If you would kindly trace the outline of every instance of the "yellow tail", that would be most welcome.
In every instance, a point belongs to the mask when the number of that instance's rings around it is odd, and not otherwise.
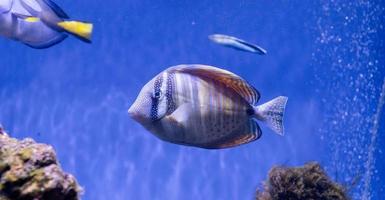
[[[91,37],[93,28],[93,24],[89,23],[80,22],[76,21],[63,21],[58,23],[58,25],[66,31],[78,37],[83,40],[87,41],[87,42],[91,41]]]

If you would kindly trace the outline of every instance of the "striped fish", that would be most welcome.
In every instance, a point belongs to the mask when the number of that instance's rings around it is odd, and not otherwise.
[[[251,142],[260,138],[262,133],[257,121],[263,122],[274,131],[280,135],[284,135],[283,124],[283,115],[285,107],[287,101],[287,97],[280,96],[260,106],[255,106],[260,98],[260,93],[252,86],[240,77],[228,71],[211,66],[201,65],[178,65],[167,69],[156,76],[144,86],[133,104],[128,111],[131,117],[157,136],[161,139],[173,143],[212,149],[225,148],[232,147]]]

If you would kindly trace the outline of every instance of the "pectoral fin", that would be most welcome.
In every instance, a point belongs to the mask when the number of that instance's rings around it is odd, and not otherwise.
[[[185,126],[186,123],[188,119],[192,112],[192,108],[191,104],[187,103],[180,105],[173,113],[172,113],[168,116],[167,117],[167,118],[175,123],[176,123],[180,126]]]

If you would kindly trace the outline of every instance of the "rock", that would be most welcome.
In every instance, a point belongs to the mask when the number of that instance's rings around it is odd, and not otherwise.
[[[8,137],[6,134],[0,134],[0,200],[78,200],[82,190],[73,176],[62,171],[57,161],[55,152],[51,146],[37,143],[31,139],[25,139],[21,141]]]
[[[313,162],[304,165],[303,167],[274,167],[270,170],[268,179],[264,185],[264,191],[257,190],[256,200],[299,200],[308,199],[341,200],[348,200],[349,198],[346,193],[346,189],[337,183],[333,182],[326,174],[318,163]]]

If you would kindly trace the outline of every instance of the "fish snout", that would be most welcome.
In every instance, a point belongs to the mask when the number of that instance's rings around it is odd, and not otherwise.
[[[144,120],[145,117],[136,109],[134,105],[133,105],[128,109],[128,113],[130,117],[139,122]]]

